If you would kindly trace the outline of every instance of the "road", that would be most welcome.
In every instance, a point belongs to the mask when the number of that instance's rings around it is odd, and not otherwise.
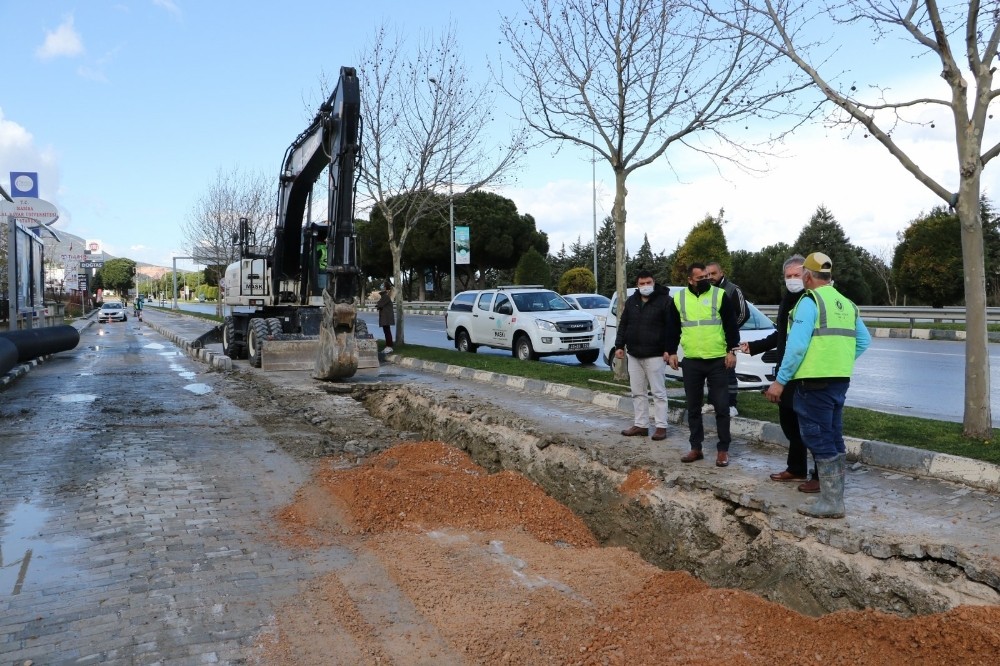
[[[847,400],[848,405],[890,413],[957,422],[962,422],[964,406],[964,342],[930,341],[893,338],[874,338],[870,348],[858,363]],[[453,348],[453,344],[446,339],[443,317],[434,315],[406,315],[406,342],[430,347]],[[1000,374],[992,372],[991,405],[995,426],[1000,426]],[[377,314],[362,312],[361,317],[377,337],[381,339],[381,330],[377,325]],[[178,303],[182,309],[215,313],[214,305],[191,303]],[[991,343],[990,368],[1000,368],[1000,347]],[[548,357],[544,361],[578,365],[574,356]],[[478,353],[510,356],[506,351],[481,348]],[[599,360],[597,367],[608,367]]]

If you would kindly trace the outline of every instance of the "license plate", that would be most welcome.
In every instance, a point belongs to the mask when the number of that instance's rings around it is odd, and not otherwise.
[[[581,350],[588,349],[589,345],[585,343],[572,343],[567,346],[571,350]]]

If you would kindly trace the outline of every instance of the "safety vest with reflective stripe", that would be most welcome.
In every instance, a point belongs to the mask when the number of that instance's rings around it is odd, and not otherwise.
[[[681,321],[681,342],[686,358],[713,359],[726,356],[727,349],[720,311],[721,299],[727,298],[726,293],[718,287],[711,286],[707,292],[697,296],[686,288],[675,294],[674,299]]]
[[[831,285],[825,285],[815,290],[808,290],[805,295],[813,298],[817,308],[816,323],[805,357],[791,379],[830,378],[851,377],[856,357],[856,324],[859,313],[856,305],[840,293]],[[793,314],[789,321],[790,329],[795,313],[793,309]]]

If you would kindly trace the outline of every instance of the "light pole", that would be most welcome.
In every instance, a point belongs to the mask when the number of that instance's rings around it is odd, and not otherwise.
[[[455,294],[455,235],[453,201],[453,191],[452,154],[452,126],[451,109],[449,104],[448,109],[447,157],[449,173],[448,175],[449,185],[449,221],[450,243],[450,292],[451,300],[454,300]],[[429,82],[432,83],[439,92],[443,92],[438,82],[435,78],[428,78]]]
[[[598,272],[597,226],[596,195],[596,155],[595,150],[592,145],[592,194],[593,214],[593,259],[595,283],[595,293],[599,293]],[[595,142],[595,133],[592,127],[592,144]]]

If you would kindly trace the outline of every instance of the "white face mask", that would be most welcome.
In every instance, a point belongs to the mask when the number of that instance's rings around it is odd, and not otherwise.
[[[637,287],[639,292],[642,296],[648,296],[652,294],[654,290],[654,285],[650,285],[646,286]]]
[[[798,293],[804,290],[804,286],[802,278],[785,278],[785,285],[789,292],[794,293]]]

